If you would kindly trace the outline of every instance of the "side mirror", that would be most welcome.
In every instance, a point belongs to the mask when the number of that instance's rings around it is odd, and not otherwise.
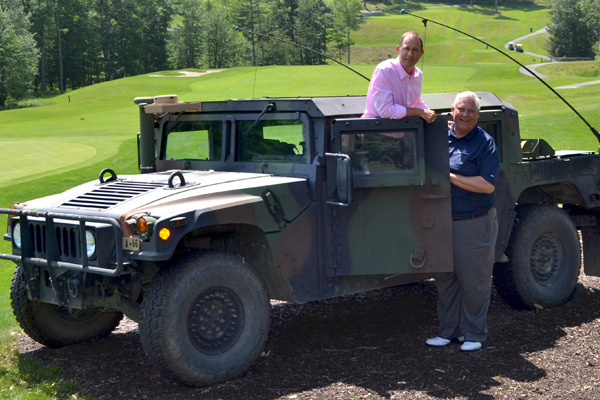
[[[351,160],[349,156],[345,154],[330,153],[326,153],[327,171],[327,192],[328,198],[327,203],[332,205],[341,206],[349,206],[352,199],[352,179]]]

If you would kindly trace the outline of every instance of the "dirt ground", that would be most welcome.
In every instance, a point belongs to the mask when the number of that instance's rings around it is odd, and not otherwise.
[[[582,275],[573,300],[561,307],[547,310],[519,311],[511,309],[494,292],[489,314],[490,337],[480,352],[461,353],[457,344],[442,348],[429,348],[424,343],[425,339],[436,334],[436,289],[431,281],[302,305],[274,304],[271,334],[262,356],[242,378],[205,388],[188,388],[163,379],[143,354],[135,323],[125,319],[115,333],[104,339],[57,350],[42,347],[24,336],[19,342],[21,356],[35,359],[44,365],[58,365],[65,379],[75,380],[81,387],[80,393],[100,399],[298,399],[345,399],[600,399],[600,279]]]

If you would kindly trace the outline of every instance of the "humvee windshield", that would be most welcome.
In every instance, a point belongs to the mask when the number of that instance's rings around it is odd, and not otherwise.
[[[249,120],[236,121],[237,126],[235,160],[241,162],[270,162],[293,163],[306,161],[305,128],[303,121],[292,119],[290,120],[265,120],[261,121]],[[192,160],[221,161],[222,157],[223,130],[225,125],[219,120],[214,121],[179,121],[170,127],[166,140],[163,146],[163,160]]]
[[[221,160],[223,121],[183,121],[176,124],[169,132],[164,150],[164,159],[171,160],[185,159],[192,160],[201,160],[216,161]]]
[[[306,160],[306,153],[304,133],[304,123],[300,120],[264,120],[257,123],[254,121],[238,121],[237,135],[236,140],[236,161],[247,162],[259,162],[268,161],[272,162],[295,163]]]

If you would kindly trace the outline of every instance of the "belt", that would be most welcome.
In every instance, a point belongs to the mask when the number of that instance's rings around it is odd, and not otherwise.
[[[482,217],[487,215],[491,212],[493,208],[490,209],[483,212],[482,212],[467,216],[457,216],[452,218],[453,222],[454,221],[470,220]]]

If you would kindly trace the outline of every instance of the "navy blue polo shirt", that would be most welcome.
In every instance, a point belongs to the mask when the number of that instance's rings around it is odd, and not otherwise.
[[[461,138],[456,138],[453,124],[448,134],[450,171],[463,176],[480,176],[495,186],[497,182],[500,168],[500,160],[494,139],[486,132],[478,126],[465,136]],[[453,217],[460,217],[473,215],[486,211],[495,206],[496,192],[489,194],[470,192],[451,184],[451,191],[452,213]]]

